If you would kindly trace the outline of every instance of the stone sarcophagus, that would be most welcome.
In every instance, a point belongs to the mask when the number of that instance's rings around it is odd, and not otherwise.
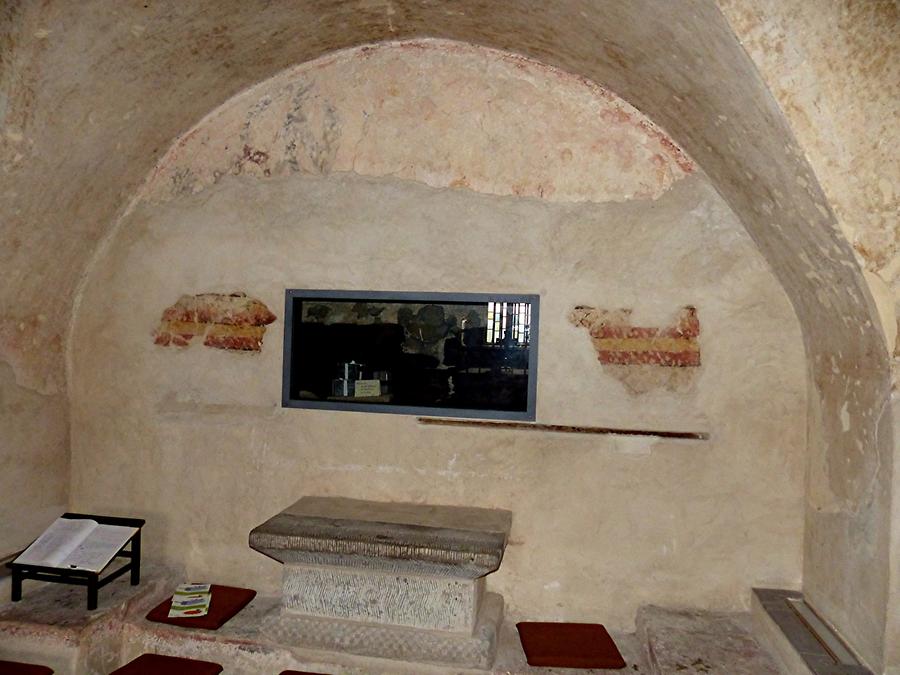
[[[250,547],[284,564],[281,612],[267,621],[267,629],[278,642],[390,658],[488,668],[493,660],[503,609],[502,596],[484,591],[484,577],[500,567],[511,524],[511,513],[503,510],[365,501],[324,497],[305,497],[250,532]]]

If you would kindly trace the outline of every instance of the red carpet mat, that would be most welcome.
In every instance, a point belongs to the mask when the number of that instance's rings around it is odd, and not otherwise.
[[[0,675],[51,675],[54,671],[50,668],[45,666],[2,660],[0,660]]]
[[[551,667],[610,669],[622,669],[627,665],[611,637],[601,624],[532,622],[519,622],[517,627],[522,645],[529,665]]]
[[[210,588],[211,598],[209,610],[207,616],[184,618],[171,618],[167,616],[170,608],[172,599],[168,599],[153,609],[146,616],[146,620],[184,627],[211,630],[217,630],[246,606],[256,595],[256,590],[224,586],[213,584]]]
[[[211,662],[152,654],[143,654],[124,666],[114,671],[109,675],[217,675],[224,669],[221,665]]]

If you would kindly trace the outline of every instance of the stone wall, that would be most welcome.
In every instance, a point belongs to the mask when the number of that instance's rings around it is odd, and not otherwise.
[[[870,410],[873,417],[883,419],[881,434],[890,434],[888,416],[900,413],[900,400],[895,392],[898,373],[897,320],[900,295],[900,249],[898,245],[900,202],[900,157],[896,151],[900,136],[896,110],[900,91],[900,8],[894,0],[845,1],[816,3],[801,0],[749,3],[739,0],[719,0],[720,6],[777,100],[824,189],[839,224],[864,271],[865,281],[877,306],[887,347],[893,353],[891,403],[886,396]],[[859,600],[861,589],[871,587],[870,560],[877,559],[891,570],[900,569],[900,518],[893,516],[890,561],[886,560],[886,544],[876,545],[874,524],[858,517],[874,502],[879,510],[900,513],[900,484],[895,477],[890,498],[881,486],[891,481],[888,465],[900,463],[900,447],[894,441],[893,456],[880,452],[881,471],[871,464],[860,481],[870,486],[865,497],[840,503],[820,481],[824,472],[833,486],[842,481],[840,463],[860,466],[863,459],[828,460],[829,467],[822,472],[813,455],[813,479],[809,502],[805,588],[812,602],[855,640],[858,634],[874,641],[879,633],[885,634],[884,661],[890,673],[900,673],[900,614],[888,610],[900,600],[900,576],[892,572],[890,586],[864,591],[870,598],[890,597],[883,608]],[[854,532],[847,547],[834,545],[844,531]],[[871,551],[854,562],[853,550]],[[858,570],[847,576],[848,563]]]

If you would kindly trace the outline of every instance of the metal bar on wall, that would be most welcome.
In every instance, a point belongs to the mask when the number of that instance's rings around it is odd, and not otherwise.
[[[446,418],[418,417],[417,421],[423,425],[491,428],[562,433],[638,436],[693,440],[709,440],[709,432],[690,432],[659,430],[629,429],[587,426],[560,425],[524,422],[512,422],[481,420],[470,420]]]

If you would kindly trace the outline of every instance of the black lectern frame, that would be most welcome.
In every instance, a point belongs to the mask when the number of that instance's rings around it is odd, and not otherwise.
[[[100,578],[105,568],[99,572],[59,568],[10,562],[6,564],[11,570],[11,600],[16,603],[22,599],[22,582],[26,579],[83,586],[87,587],[87,610],[95,610],[98,605],[98,593],[99,589],[125,573],[130,571],[130,584],[134,586],[140,584],[141,529],[145,523],[144,519],[105,516],[66,512],[61,517],[71,519],[91,519],[100,524],[115,525],[138,528],[136,532],[114,556],[108,567],[118,558],[127,558],[128,562],[104,577]]]

